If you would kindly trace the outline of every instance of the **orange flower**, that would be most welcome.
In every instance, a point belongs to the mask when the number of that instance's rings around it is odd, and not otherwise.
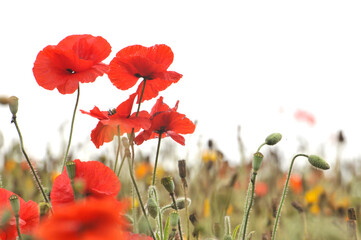
[[[255,193],[257,197],[261,197],[265,196],[268,192],[268,185],[264,182],[262,182],[258,181],[257,183],[256,181],[255,192]]]
[[[41,222],[39,227],[35,235],[41,240],[95,240],[118,239],[152,239],[147,236],[136,235],[128,232],[129,224],[122,215],[128,207],[128,205],[125,201],[121,202],[108,198],[98,199],[92,198],[84,201],[76,202],[69,205],[62,206],[61,211],[57,211],[50,217]]]
[[[296,194],[299,194],[303,192],[303,186],[302,177],[300,175],[296,174],[292,174],[290,178],[290,186],[291,190]]]

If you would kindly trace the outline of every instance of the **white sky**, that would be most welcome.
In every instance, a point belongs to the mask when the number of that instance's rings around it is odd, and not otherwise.
[[[199,123],[195,134],[186,142],[187,148],[180,147],[180,158],[189,147],[196,145],[200,134],[204,143],[211,137],[232,162],[240,161],[237,146],[237,125],[241,124],[243,137],[248,153],[252,153],[270,132],[280,132],[285,137],[279,146],[287,158],[296,153],[298,136],[302,136],[310,141],[312,151],[316,151],[323,143],[330,147],[329,162],[334,157],[331,137],[340,129],[344,130],[348,146],[345,150],[345,156],[349,158],[360,156],[359,142],[361,117],[360,111],[361,47],[361,1],[322,1],[318,0],[288,1],[142,1],[33,1],[0,1],[1,38],[0,43],[0,66],[1,70],[0,95],[17,95],[20,100],[18,118],[27,150],[31,156],[42,158],[49,142],[55,152],[59,144],[58,127],[66,121],[65,136],[67,138],[76,95],[60,95],[57,90],[49,91],[37,85],[32,73],[32,69],[37,53],[48,45],[54,45],[68,35],[85,33],[104,37],[112,46],[112,54],[104,61],[108,63],[119,50],[129,45],[138,44],[146,46],[163,43],[171,47],[175,56],[174,61],[169,69],[182,73],[184,77],[161,94],[171,107],[180,99],[179,111]],[[122,92],[114,87],[106,76],[98,79],[93,84],[82,84],[79,109],[90,110],[95,105],[105,110],[116,106],[125,99],[130,92]],[[77,112],[72,146],[76,146],[77,142],[86,142],[97,121]],[[0,107],[0,129],[8,145],[12,139],[17,139],[15,128],[10,123],[11,116],[8,110]],[[296,109],[303,109],[315,114],[317,123],[314,127],[295,121],[292,115]],[[79,153],[78,158],[85,158],[86,153],[99,153],[108,147],[98,150],[89,142],[86,151]],[[156,148],[156,140],[145,143],[144,148]],[[141,108],[149,110],[155,101],[150,101]]]

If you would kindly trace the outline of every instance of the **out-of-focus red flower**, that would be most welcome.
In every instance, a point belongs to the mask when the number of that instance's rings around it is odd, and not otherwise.
[[[38,84],[44,88],[50,90],[57,88],[60,93],[65,94],[70,94],[76,91],[80,83],[85,83],[94,82],[97,77],[102,75],[108,71],[108,66],[101,62],[108,57],[111,51],[111,46],[104,38],[85,34],[86,35],[72,35],[65,38],[57,45],[49,45],[39,52],[35,61],[33,69],[33,73]]]
[[[6,211],[11,211],[12,215],[9,221],[4,223],[0,225],[0,239],[5,240],[15,240],[18,235],[16,225],[16,221],[12,211],[9,199],[11,195],[15,195],[12,192],[2,188],[0,188],[0,219],[3,219],[3,215],[4,215]],[[38,206],[35,202],[31,201],[26,202],[19,196],[20,209],[19,213],[19,217],[20,231],[25,234],[29,234],[38,226],[39,220],[39,210]]]
[[[84,201],[75,202],[65,206],[63,206],[51,216],[40,223],[40,225],[35,235],[40,240],[97,240],[118,239],[122,239],[126,240],[131,239],[150,239],[141,235],[133,235],[129,233],[129,224],[123,215],[127,211],[128,205],[125,201],[120,202],[110,198],[94,199],[95,198]]]
[[[147,47],[139,45],[135,45],[127,47],[119,51],[114,59],[110,63],[110,68],[108,74],[110,80],[116,87],[122,90],[126,90],[134,86],[141,77],[143,80],[139,85],[137,90],[138,98],[137,102],[139,103],[139,98],[142,91],[144,82],[146,81],[145,87],[142,99],[142,101],[149,100],[158,96],[159,91],[164,90],[172,84],[178,82],[182,76],[182,75],[176,72],[167,70],[173,61],[174,56],[171,48],[163,44]]]
[[[82,181],[84,184],[83,196],[87,198],[98,198],[111,197],[115,198],[120,190],[121,186],[119,179],[111,169],[102,163],[97,161],[93,161],[83,162],[78,159],[74,160],[76,168],[76,173],[74,181]],[[55,210],[57,211],[58,207],[65,204],[65,205],[74,202],[75,199],[72,186],[65,167],[63,172],[55,179],[51,193],[51,202]]]
[[[268,187],[267,183],[261,181],[257,181],[259,182],[256,182],[255,189],[255,193],[257,197],[261,197],[265,196],[268,192]]]
[[[294,115],[295,119],[302,122],[302,121],[307,123],[312,126],[314,126],[316,124],[316,120],[313,114],[304,110],[297,110]]]
[[[92,130],[91,135],[91,139],[94,144],[98,148],[106,142],[111,142],[118,133],[118,125],[119,127],[119,134],[122,135],[125,133],[131,133],[132,129],[134,129],[134,132],[138,132],[142,128],[146,129],[150,127],[149,114],[145,111],[140,111],[137,117],[135,112],[131,116],[131,111],[136,94],[132,94],[129,99],[122,103],[113,111],[100,111],[98,107],[95,106],[90,112],[79,110],[83,113],[99,119],[97,126]]]
[[[195,124],[184,115],[177,112],[178,102],[172,110],[167,104],[163,103],[163,97],[160,97],[155,104],[152,109],[150,118],[151,124],[150,128],[139,133],[134,142],[138,145],[142,144],[146,140],[153,139],[153,138],[170,136],[174,140],[180,144],[185,146],[185,138],[179,134],[189,134],[194,132],[195,128]]]
[[[292,191],[296,194],[299,194],[303,192],[303,186],[302,177],[298,174],[292,174],[290,177],[290,187]]]

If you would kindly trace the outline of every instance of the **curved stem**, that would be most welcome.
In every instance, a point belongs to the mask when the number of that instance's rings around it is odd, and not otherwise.
[[[130,159],[128,156],[127,160],[128,159],[129,170],[132,182],[137,194],[138,198],[142,211],[147,223],[149,229],[154,240],[156,238],[154,234],[151,226],[147,216],[146,213],[145,209],[140,193],[134,177],[133,170]]]
[[[76,112],[78,106],[80,93],[80,86],[79,84],[77,91],[77,96],[75,105],[72,118],[71,127],[68,142],[67,148],[64,157],[62,168],[62,173],[64,170],[64,169],[67,159],[71,143],[71,142],[73,131],[74,124]]]
[[[285,199],[288,186],[288,185],[292,170],[295,159],[300,156],[308,157],[308,155],[304,154],[298,154],[294,156],[291,162],[291,163],[288,174],[283,191],[282,197],[279,205],[275,221],[272,233],[272,238],[270,239],[274,240],[276,235],[276,232],[279,220],[282,207],[283,204]]]
[[[153,176],[152,185],[155,185],[156,172],[158,160],[159,153],[161,141],[161,135],[162,135],[160,132],[158,139],[158,143],[155,162],[153,173]]]
[[[251,190],[250,201],[248,206],[247,211],[245,214],[245,221],[243,226],[242,235],[242,239],[244,240],[245,238],[247,227],[248,220],[250,211],[252,207],[254,197],[255,185],[256,178],[257,174],[257,172],[253,172],[252,175],[250,182],[251,184]]]
[[[119,157],[121,144],[120,133],[119,124],[117,127],[118,146],[116,156],[116,158],[113,170],[114,172],[115,174],[116,172],[116,171],[118,160]]]
[[[266,142],[262,143],[264,144],[261,144],[257,150],[257,152],[259,152],[261,148],[265,145],[266,145]]]
[[[13,116],[12,121],[14,123],[18,133],[20,142],[20,146],[23,154],[27,162],[34,177],[37,185],[43,197],[45,202],[49,204],[51,211],[52,211],[51,203],[50,202],[47,196],[41,183],[40,179],[31,162],[24,148],[23,140],[22,135],[17,122],[16,117],[17,116]]]

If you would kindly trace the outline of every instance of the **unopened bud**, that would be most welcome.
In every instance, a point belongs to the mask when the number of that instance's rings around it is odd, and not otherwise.
[[[147,208],[148,212],[150,215],[151,216],[155,219],[158,215],[158,208],[157,204],[153,198],[148,198],[147,204]]]
[[[188,197],[187,199],[183,198],[178,198],[176,201],[178,211],[179,210],[184,209],[187,203],[187,207],[189,207],[191,203],[191,201]],[[173,204],[172,202],[171,207],[176,210],[174,203]]]
[[[67,161],[66,164],[66,168],[68,176],[71,181],[73,181],[76,175],[76,165],[74,161]]]
[[[282,135],[279,133],[272,133],[274,134],[270,134],[265,140],[265,143],[268,145],[274,145],[278,143],[282,138]]]
[[[264,157],[262,153],[258,152],[256,152],[253,157],[253,163],[252,167],[254,172],[257,172],[259,169],[262,163],[263,159],[263,157]]]
[[[168,176],[169,177],[164,177],[161,179],[161,183],[170,194],[174,194],[175,187],[172,177]]]
[[[180,179],[181,178],[183,179],[186,178],[186,161],[184,160],[179,160],[178,163],[178,167]]]
[[[13,194],[13,195],[10,196],[9,200],[13,211],[15,216],[19,216],[20,206],[20,204],[18,196]]]
[[[170,225],[172,228],[176,228],[178,224],[179,218],[179,216],[177,212],[173,212],[171,213],[170,213],[169,217],[170,221]]]
[[[311,155],[308,157],[308,161],[312,164],[311,165],[319,169],[326,170],[330,168],[329,164],[324,160],[320,157],[315,155]]]
[[[13,96],[9,97],[9,107],[11,112],[13,116],[16,116],[16,114],[18,110],[18,98],[16,96]]]

